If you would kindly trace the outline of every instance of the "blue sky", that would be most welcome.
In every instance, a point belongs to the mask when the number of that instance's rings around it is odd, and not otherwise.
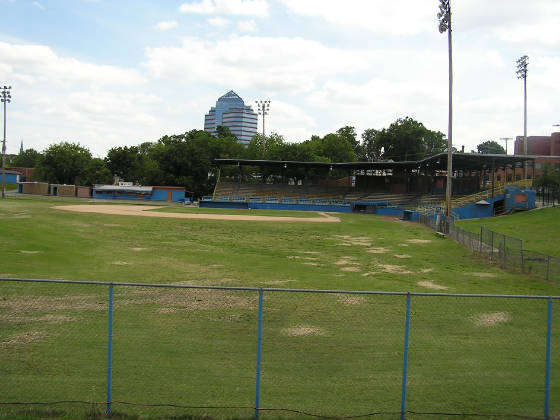
[[[0,0],[3,22],[0,32],[0,84],[12,85],[13,102],[8,105],[7,153],[17,153],[22,139],[26,148],[42,150],[57,141],[75,141],[89,148],[95,156],[104,156],[111,147],[158,140],[159,136],[203,128],[204,115],[221,95],[233,89],[251,105],[258,99],[272,100],[266,127],[293,142],[305,141],[313,134],[324,135],[346,125],[354,126],[359,135],[367,128],[382,129],[400,117],[410,116],[422,122],[429,128],[447,133],[447,36],[437,31],[438,0],[184,0],[180,1],[56,0]],[[560,121],[560,2],[553,0],[452,0],[454,63],[454,145],[471,150],[484,140],[523,135],[523,83],[515,77],[515,62],[521,55],[529,55],[528,102],[529,135],[548,135]]]

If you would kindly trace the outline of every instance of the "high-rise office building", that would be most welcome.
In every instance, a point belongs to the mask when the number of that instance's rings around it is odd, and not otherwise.
[[[239,143],[247,145],[257,132],[258,117],[251,107],[245,105],[243,99],[234,92],[230,91],[219,98],[215,107],[211,107],[209,113],[205,115],[204,130],[216,135],[217,126],[223,126],[228,127],[233,134],[237,137]]]

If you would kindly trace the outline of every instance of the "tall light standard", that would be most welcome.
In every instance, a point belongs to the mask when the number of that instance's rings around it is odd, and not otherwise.
[[[524,55],[517,60],[517,71],[518,79],[523,79],[524,83],[524,140],[523,145],[524,151],[524,155],[527,155],[527,82],[528,56]],[[525,160],[523,166],[523,179],[527,179],[527,165]]]
[[[440,33],[448,32],[448,49],[449,71],[449,99],[448,110],[448,141],[447,172],[446,199],[446,207],[445,214],[449,218],[451,211],[452,179],[451,181],[452,171],[452,102],[453,80],[452,55],[452,36],[451,13],[450,0],[440,0],[439,11],[437,15],[439,22],[439,29]]]
[[[2,198],[5,198],[5,191],[6,193],[5,184],[5,177],[6,179],[5,170],[5,166],[6,144],[6,104],[11,102],[11,86],[3,86],[0,91],[0,100],[4,105],[4,128],[3,133],[2,156]]]
[[[506,145],[505,151],[506,149],[506,156],[508,153],[508,141],[513,139],[511,138],[503,137],[505,138],[500,138],[500,140],[505,141]]]
[[[269,114],[270,106],[270,100],[261,100],[259,101],[255,101],[257,105],[258,109],[258,115],[262,115],[262,119],[263,123],[262,127],[263,131],[262,136],[263,136],[262,143],[262,154],[264,158],[265,148],[265,116]]]

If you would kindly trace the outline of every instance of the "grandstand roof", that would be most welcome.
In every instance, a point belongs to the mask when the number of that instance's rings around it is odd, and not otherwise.
[[[447,166],[447,153],[442,153],[417,161],[401,161],[397,162],[389,161],[363,162],[347,162],[339,163],[265,160],[233,159],[215,159],[214,162],[218,165],[251,166],[265,166],[283,168],[294,167],[336,169],[363,169],[372,170],[395,169],[413,169],[430,168],[438,170],[446,170]],[[454,170],[480,170],[495,167],[513,167],[514,165],[519,167],[522,162],[527,161],[534,160],[535,156],[492,154],[453,153],[453,166]]]

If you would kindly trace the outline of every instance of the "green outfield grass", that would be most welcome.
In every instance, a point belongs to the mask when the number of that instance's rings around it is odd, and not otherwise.
[[[451,240],[438,238],[428,227],[387,217],[340,213],[341,223],[289,223],[172,219],[78,213],[57,210],[58,200],[5,199],[0,202],[1,264],[0,277],[14,277],[149,283],[420,292],[560,295],[558,286],[491,266]],[[373,412],[398,412],[400,408],[405,306],[405,296],[364,296],[329,294],[264,293],[261,407],[293,409],[328,416],[362,415]],[[250,407],[254,404],[258,294],[254,292],[133,288],[119,286],[115,288],[113,400],[149,404],[172,403],[187,406],[223,406]],[[407,408],[417,412],[515,414],[542,418],[547,301],[413,297],[412,302]],[[0,401],[69,401],[102,402],[106,399],[107,287],[0,283]],[[134,406],[114,403],[116,418],[247,418],[253,415],[251,408],[223,408],[217,409]],[[104,406],[68,403],[50,406],[0,406],[0,418],[102,418]],[[560,416],[560,308],[554,311],[552,415]],[[285,411],[262,412],[261,418],[308,418],[304,415]],[[293,213],[224,211],[223,214],[302,215]],[[163,211],[203,211],[171,206]]]
[[[457,224],[465,229],[474,232],[480,232],[481,226],[509,236],[522,239],[524,249],[530,250],[558,257],[560,257],[560,207],[553,207],[549,208],[537,209],[531,211],[516,213],[512,215],[489,218],[466,220],[458,221]]]

